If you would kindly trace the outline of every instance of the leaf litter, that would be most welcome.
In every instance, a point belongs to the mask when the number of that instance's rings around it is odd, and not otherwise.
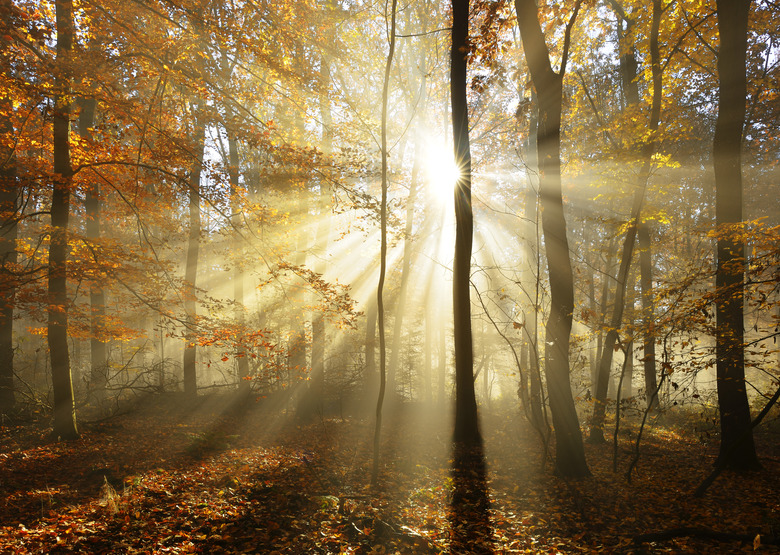
[[[692,491],[710,469],[718,446],[671,428],[657,427],[648,434],[634,478],[628,485],[623,474],[628,463],[632,423],[624,423],[619,473],[612,473],[612,445],[585,445],[593,477],[575,482],[553,477],[536,435],[515,411],[483,414],[481,424],[485,437],[484,476],[466,466],[464,472],[453,471],[453,452],[447,441],[449,418],[424,418],[407,406],[386,424],[380,488],[369,490],[372,421],[351,418],[322,418],[304,427],[256,403],[235,411],[203,401],[197,410],[179,402],[165,408],[150,403],[130,413],[85,427],[79,441],[51,442],[42,426],[30,424],[0,429],[0,553],[358,553],[681,553],[778,552],[778,547],[761,541],[780,532],[780,452],[775,432],[756,437],[765,470],[747,475],[725,473],[703,498],[693,498]],[[690,528],[754,537],[752,542],[685,534],[638,544],[634,539],[643,534]]]

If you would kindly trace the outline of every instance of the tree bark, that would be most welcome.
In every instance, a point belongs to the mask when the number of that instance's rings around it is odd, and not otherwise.
[[[571,28],[579,10],[580,2],[576,2],[573,14],[567,27],[560,72],[554,72],[550,64],[549,54],[538,18],[538,10],[534,0],[515,0],[518,23],[526,59],[539,102],[539,120],[537,147],[540,170],[540,193],[542,208],[542,225],[547,255],[550,286],[550,314],[546,327],[545,372],[556,439],[556,452],[555,471],[557,475],[576,478],[590,475],[585,456],[582,436],[570,386],[569,345],[574,305],[573,279],[562,199],[560,148],[560,128],[562,104],[562,82],[567,59]]]
[[[749,0],[717,0],[717,9],[720,44],[718,59],[719,89],[718,113],[715,130],[713,154],[716,194],[716,223],[719,233],[717,241],[716,306],[716,353],[717,385],[721,426],[721,440],[718,462],[734,470],[747,470],[759,467],[750,425],[750,412],[745,383],[744,354],[744,290],[745,248],[744,241],[734,236],[730,227],[743,221],[742,200],[741,149],[746,109],[746,61]],[[739,442],[740,446],[736,455],[726,457],[731,446]]]
[[[77,439],[78,434],[68,346],[68,321],[67,266],[70,195],[73,174],[70,159],[70,122],[71,110],[70,99],[71,59],[74,29],[71,0],[57,0],[55,5],[57,32],[55,94],[53,121],[53,148],[54,168],[48,277],[48,317],[47,336],[51,363],[54,410],[53,437],[63,439]]]
[[[0,300],[0,414],[10,413],[15,406],[13,328],[15,298],[17,286],[14,274],[18,258],[16,246],[18,231],[17,221],[19,201],[19,187],[16,172],[16,160],[12,149],[0,148],[0,203],[0,292],[2,300]],[[11,137],[14,131],[11,119],[12,101],[8,98],[1,98],[0,109],[4,115],[0,119],[0,134]],[[0,45],[5,41],[0,38]]]
[[[657,396],[651,395],[657,388],[655,337],[654,327],[655,323],[655,313],[652,280],[652,271],[651,242],[649,224],[645,221],[638,226],[638,239],[640,250],[640,281],[642,302],[643,351],[642,355],[645,387],[645,395],[647,408],[652,411],[656,410],[659,405]]]
[[[545,442],[549,434],[549,430],[545,422],[542,398],[542,383],[538,352],[538,325],[540,300],[541,260],[539,230],[539,196],[538,181],[539,169],[537,145],[539,112],[537,95],[532,91],[531,96],[532,106],[532,117],[529,123],[529,135],[526,147],[528,154],[528,164],[530,171],[528,175],[528,188],[525,193],[524,205],[525,227],[525,237],[534,237],[536,249],[527,246],[528,259],[534,259],[534,271],[531,275],[531,280],[525,279],[526,290],[533,288],[534,292],[533,301],[533,307],[532,330],[528,333],[531,350],[529,360],[529,379],[530,383],[529,396],[531,422]]]
[[[381,124],[381,153],[382,157],[381,180],[380,229],[381,238],[380,253],[380,273],[377,291],[377,314],[379,333],[380,362],[379,383],[379,389],[375,413],[375,425],[373,447],[373,458],[371,483],[374,487],[378,486],[380,437],[382,422],[382,412],[385,394],[386,382],[386,351],[383,291],[386,273],[387,261],[387,218],[388,182],[387,120],[388,98],[391,71],[396,42],[395,38],[397,0],[392,0],[390,19],[389,49],[386,62],[383,85]]]
[[[470,273],[473,237],[473,217],[471,201],[471,160],[469,138],[467,92],[467,67],[469,12],[469,0],[453,0],[451,63],[451,97],[454,152],[455,161],[460,171],[455,188],[455,210],[456,232],[453,277],[453,294],[456,396],[454,438],[456,443],[467,445],[481,444],[474,387],[470,289]]]
[[[100,402],[105,396],[108,377],[107,352],[107,345],[102,338],[104,334],[105,306],[105,295],[99,281],[94,280],[90,285],[91,332],[90,343],[90,358],[91,364],[90,379],[93,392]],[[100,202],[100,184],[95,180],[86,188],[85,197],[86,235],[88,240],[93,241],[99,240],[101,233]],[[79,134],[83,139],[91,140],[91,128],[94,124],[96,105],[95,98],[85,98],[80,101],[81,110],[78,121]],[[94,261],[99,264],[99,260]]]
[[[312,399],[316,404],[321,405],[325,395],[325,321],[321,312],[315,312],[312,317],[312,339],[311,343],[312,357],[312,377],[311,381]],[[330,189],[328,181],[323,178],[319,184],[319,192],[318,205],[319,218],[317,224],[315,242],[315,251],[316,259],[313,270],[322,275],[325,271],[325,260],[330,232]],[[330,72],[328,63],[324,56],[321,58],[320,79],[322,90],[319,95],[319,104],[322,123],[322,138],[321,149],[325,160],[329,161],[332,154],[332,142],[333,138],[331,110],[328,92],[330,80]]]
[[[242,225],[242,211],[239,200],[239,167],[240,163],[236,136],[233,130],[226,130],[228,141],[228,171],[230,184],[231,212],[231,222],[233,230],[233,254],[237,259],[233,266],[232,278],[233,282],[233,297],[236,304],[236,317],[240,330],[244,328],[245,320],[244,297],[244,278],[243,259],[244,249],[243,238],[240,232]],[[239,345],[236,352],[237,360],[237,376],[240,381],[239,389],[247,391],[250,387],[250,374],[247,345]]]
[[[642,163],[632,206],[631,217],[624,241],[621,257],[621,262],[617,278],[615,301],[608,331],[605,339],[600,362],[593,413],[591,420],[589,441],[593,443],[605,443],[604,432],[605,411],[609,376],[615,344],[618,338],[618,331],[622,324],[622,318],[625,305],[625,296],[630,266],[636,241],[637,229],[641,220],[641,212],[652,165],[652,157],[656,149],[656,134],[660,120],[662,84],[659,46],[658,41],[662,8],[660,0],[653,0],[653,13],[650,37],[651,65],[653,83],[652,87],[653,93],[649,126],[650,138],[641,149]],[[634,91],[627,94],[628,100],[638,100],[638,93],[633,90],[635,80],[631,80],[623,85],[627,91]],[[631,68],[632,63],[623,63],[624,66]],[[623,73],[626,79],[630,77],[625,70]]]
[[[185,298],[184,302],[188,328],[187,333],[187,342],[184,349],[183,358],[183,372],[184,392],[187,397],[194,398],[197,394],[197,382],[195,332],[197,324],[197,294],[196,289],[201,228],[200,195],[200,183],[202,170],[205,141],[205,125],[200,120],[196,107],[195,114],[197,121],[195,127],[196,141],[193,164],[190,173],[188,193],[189,203],[189,230],[187,252],[186,258],[184,292]]]
[[[364,380],[365,394],[374,396],[374,392],[378,391],[378,375],[376,362],[377,324],[377,309],[376,298],[374,297],[367,302],[366,313],[365,361]]]
[[[640,221],[637,230],[637,238],[639,246],[640,272],[640,280],[642,299],[643,351],[643,363],[646,401],[649,409],[654,411],[658,406],[658,397],[651,394],[657,389],[654,323],[654,305],[652,281],[652,246],[650,240],[649,222]],[[638,66],[635,49],[624,42],[635,22],[626,15],[619,3],[613,0],[613,6],[618,17],[618,38],[623,54],[620,59],[621,79],[626,101],[629,106],[638,104],[640,100],[637,77]],[[656,67],[659,74],[656,79],[660,80],[660,53],[658,49],[657,31],[652,41],[651,64]],[[621,18],[626,24],[626,30],[622,29]]]

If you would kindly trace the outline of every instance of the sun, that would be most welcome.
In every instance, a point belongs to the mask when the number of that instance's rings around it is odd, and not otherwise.
[[[427,146],[424,159],[425,174],[427,183],[427,189],[431,197],[445,201],[449,201],[453,197],[455,185],[461,173],[459,168],[455,161],[452,148],[447,148],[443,143],[430,141]]]

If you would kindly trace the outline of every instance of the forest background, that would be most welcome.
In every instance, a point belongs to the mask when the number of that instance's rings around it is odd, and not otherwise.
[[[54,439],[76,439],[80,413],[89,421],[107,418],[148,395],[238,393],[306,422],[337,414],[368,415],[382,386],[387,411],[400,404],[428,407],[427,419],[448,415],[453,397],[475,399],[467,440],[479,444],[476,411],[520,410],[560,476],[589,476],[583,442],[605,443],[606,423],[633,417],[640,437],[645,424],[672,414],[697,415],[697,431],[718,438],[717,468],[758,469],[750,413],[765,418],[777,397],[780,360],[777,338],[780,321],[778,225],[778,10],[774,2],[624,2],[496,2],[448,3],[136,1],[132,2],[2,1],[0,102],[0,406],[5,424],[52,419]],[[453,191],[468,188],[474,251],[458,281]],[[466,64],[467,126],[449,123],[458,110],[453,60],[461,53]],[[452,283],[462,285],[472,350],[453,327]],[[467,17],[463,49],[453,44],[459,7]],[[467,131],[468,170],[459,134]]]

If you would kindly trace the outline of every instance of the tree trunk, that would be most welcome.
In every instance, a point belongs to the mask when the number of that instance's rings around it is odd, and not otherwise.
[[[531,99],[533,105],[532,112],[532,118],[529,124],[529,135],[526,147],[530,171],[528,175],[528,182],[529,188],[525,191],[524,213],[526,225],[524,235],[535,238],[536,248],[527,247],[529,259],[533,258],[535,263],[535,271],[531,276],[532,280],[525,280],[526,291],[533,288],[534,292],[533,303],[533,327],[529,335],[529,339],[531,350],[530,355],[529,376],[530,382],[529,397],[531,422],[542,438],[548,437],[549,431],[545,422],[542,399],[542,383],[538,352],[538,325],[540,298],[541,260],[539,230],[539,197],[538,180],[531,176],[539,174],[539,168],[537,146],[539,113],[537,94],[532,90]]]
[[[620,398],[625,401],[633,396],[633,388],[632,386],[634,369],[633,359],[634,353],[634,345],[633,338],[629,338],[623,352],[624,356],[622,375],[622,388],[620,392]],[[635,272],[632,273],[629,279],[626,303],[626,308],[627,312],[626,317],[627,324],[629,329],[634,329],[635,311],[634,312],[635,293]]]
[[[649,223],[640,220],[637,229],[640,265],[640,280],[642,296],[642,321],[644,330],[643,343],[643,361],[645,384],[645,394],[648,409],[653,410],[658,407],[658,397],[651,394],[657,389],[654,323],[654,306],[652,282],[652,262]],[[621,80],[627,105],[635,105],[639,103],[639,97],[636,52],[632,45],[625,44],[626,37],[630,35],[634,21],[627,17],[619,3],[612,1],[618,16],[618,35],[621,51],[626,53],[620,58]],[[658,75],[653,77],[654,81],[659,81],[658,87],[660,88],[660,53],[658,49],[657,27],[653,38],[651,36],[651,64]],[[621,18],[626,24],[626,30],[622,29]],[[643,163],[650,163],[646,159]],[[657,24],[660,25],[660,16]]]
[[[602,356],[604,340],[604,335],[603,331],[606,327],[606,323],[610,297],[610,282],[613,278],[612,273],[617,242],[617,238],[612,238],[607,245],[607,254],[605,264],[605,271],[603,272],[601,294],[597,341],[596,352],[596,363],[592,371],[592,385],[593,393],[595,394],[598,382],[599,364]]]
[[[376,298],[373,297],[367,303],[366,312],[365,360],[364,381],[365,394],[373,396],[378,390],[378,374],[376,364],[376,347],[377,333],[376,329],[377,321],[377,309]]]
[[[19,202],[19,189],[16,171],[16,159],[11,149],[0,148],[0,222],[0,298],[0,371],[0,414],[10,413],[15,404],[14,378],[13,319],[17,285],[14,273],[18,258],[16,244],[18,229],[17,223]],[[10,98],[1,98],[0,109],[4,115],[0,119],[0,135],[11,137],[14,131],[10,116],[12,105]],[[5,40],[0,37],[0,46]]]
[[[390,41],[383,82],[381,125],[381,148],[382,162],[381,177],[380,232],[381,236],[380,257],[380,273],[377,291],[377,312],[379,332],[380,356],[379,389],[375,413],[375,426],[373,446],[373,459],[371,483],[375,488],[378,484],[379,466],[379,452],[382,415],[386,384],[386,357],[384,309],[383,291],[387,264],[387,218],[388,182],[387,120],[388,98],[391,71],[396,42],[395,38],[397,0],[392,0],[390,31]]]
[[[233,254],[238,259],[234,262],[232,279],[234,287],[233,297],[236,304],[236,318],[239,328],[243,330],[245,322],[244,295],[244,247],[243,238],[240,232],[242,225],[242,211],[239,199],[239,157],[237,140],[234,131],[226,130],[228,141],[228,170],[230,185],[230,195],[232,206],[231,222],[233,229]],[[237,376],[240,381],[238,388],[247,392],[250,388],[250,375],[247,345],[238,345],[236,353],[237,359]]]
[[[649,225],[647,222],[641,222],[638,228],[638,238],[640,250],[640,280],[642,300],[642,325],[644,330],[643,341],[643,364],[645,388],[645,395],[647,407],[650,411],[656,410],[659,404],[657,395],[653,395],[657,388],[654,319],[654,303],[652,283],[651,244]]]
[[[90,379],[92,391],[101,402],[105,396],[108,377],[107,352],[107,346],[104,340],[105,298],[100,282],[94,279],[90,285],[90,301],[91,317],[90,358],[91,364]],[[100,203],[100,186],[98,181],[93,181],[86,190],[85,197],[86,235],[89,241],[98,241],[101,234]],[[81,110],[78,118],[79,135],[86,140],[91,140],[91,128],[94,124],[96,105],[95,99],[87,98],[80,101]]]
[[[467,445],[481,444],[474,387],[470,291],[470,275],[473,235],[473,216],[471,202],[471,160],[468,127],[467,83],[468,28],[469,24],[469,0],[453,0],[451,63],[451,96],[453,131],[454,157],[460,172],[455,188],[455,210],[456,232],[453,277],[453,294],[456,396],[454,436],[455,442]]]
[[[312,319],[312,378],[311,382],[312,396],[315,403],[322,404],[325,394],[325,322],[321,312],[314,312]],[[315,242],[315,250],[316,260],[313,270],[322,275],[326,269],[325,257],[327,251],[330,232],[330,186],[326,178],[321,178],[319,185],[319,193],[318,206],[319,218],[317,224]],[[320,85],[322,89],[319,95],[319,104],[322,123],[322,138],[321,149],[326,162],[330,164],[333,136],[331,110],[329,93],[330,71],[327,59],[323,55],[321,59],[320,76]]]
[[[76,439],[78,435],[68,345],[68,307],[67,282],[68,229],[71,187],[73,174],[70,159],[70,140],[69,135],[71,108],[69,97],[70,92],[71,56],[74,29],[73,25],[72,2],[68,0],[56,0],[57,45],[54,112],[53,119],[53,142],[54,174],[51,213],[51,225],[48,278],[48,324],[47,333],[52,375],[52,383],[54,402],[54,415],[53,436],[62,439]]]
[[[574,305],[573,277],[563,207],[560,167],[560,129],[562,102],[562,82],[567,59],[571,28],[579,10],[580,2],[576,2],[574,11],[567,27],[560,73],[555,73],[550,65],[549,54],[538,18],[538,11],[534,0],[515,0],[519,28],[527,62],[539,103],[539,124],[537,140],[537,149],[540,168],[540,194],[542,206],[542,225],[547,255],[550,286],[550,313],[546,328],[545,370],[556,441],[555,473],[567,477],[583,477],[591,475],[585,459],[582,436],[570,386],[569,345]]]
[[[595,443],[605,443],[603,428],[604,424],[608,382],[614,348],[618,337],[618,330],[621,326],[623,312],[625,305],[625,292],[636,239],[638,225],[641,220],[641,212],[652,165],[652,157],[655,152],[656,142],[655,136],[660,120],[662,84],[659,46],[658,41],[662,8],[660,0],[653,0],[653,14],[650,38],[652,85],[653,93],[649,126],[650,138],[641,150],[642,164],[632,206],[631,217],[624,241],[617,281],[615,299],[609,330],[606,335],[600,363],[593,414],[591,421],[589,441]],[[633,80],[625,85],[627,91],[632,90]],[[629,93],[629,98],[634,96],[639,97],[637,93]]]
[[[716,306],[716,350],[717,386],[721,426],[721,440],[718,464],[737,470],[755,469],[760,466],[755,452],[745,378],[744,361],[744,288],[745,248],[744,241],[735,237],[729,227],[742,222],[742,193],[741,150],[746,108],[746,59],[749,0],[717,0],[717,8],[720,43],[718,60],[719,98],[713,150],[713,157],[716,191],[716,222],[719,232],[717,241]],[[729,457],[725,456],[737,442],[741,446]]]
[[[195,341],[197,322],[197,294],[196,289],[201,229],[200,194],[200,182],[202,170],[205,141],[205,124],[199,121],[195,124],[196,141],[193,164],[190,172],[189,187],[189,231],[185,273],[185,299],[184,303],[187,320],[187,341],[183,355],[183,370],[184,392],[187,397],[194,398],[197,394],[196,348]],[[195,108],[195,118],[201,120]]]

